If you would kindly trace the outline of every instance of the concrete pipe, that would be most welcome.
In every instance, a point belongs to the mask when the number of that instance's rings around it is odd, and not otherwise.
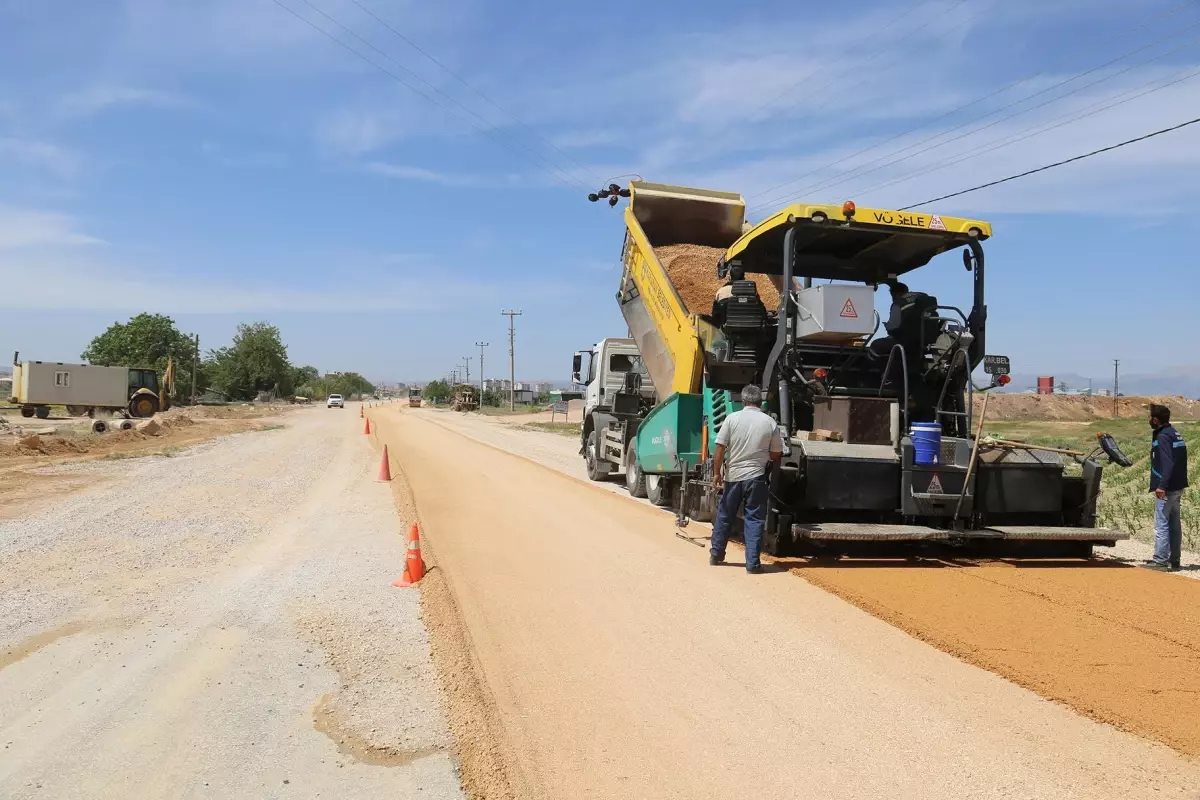
[[[134,423],[132,420],[125,418],[118,418],[111,421],[111,426],[118,430],[125,431],[134,429]]]
[[[94,420],[91,425],[91,428],[94,433],[102,434],[107,432],[109,427],[107,423],[102,420]]]

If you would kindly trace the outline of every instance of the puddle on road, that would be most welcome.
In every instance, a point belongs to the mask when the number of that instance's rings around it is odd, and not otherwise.
[[[403,766],[432,755],[445,752],[442,747],[427,747],[410,750],[402,750],[392,747],[375,745],[359,734],[346,728],[338,718],[334,706],[334,694],[328,693],[321,696],[313,708],[314,729],[326,735],[337,747],[339,752],[359,762],[374,766]]]

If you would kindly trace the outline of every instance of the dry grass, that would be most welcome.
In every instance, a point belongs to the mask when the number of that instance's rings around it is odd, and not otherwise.
[[[530,422],[519,426],[522,428],[561,435],[574,438],[580,437],[580,423],[556,422]]]

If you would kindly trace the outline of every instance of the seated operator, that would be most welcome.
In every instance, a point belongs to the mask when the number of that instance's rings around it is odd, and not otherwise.
[[[884,327],[888,335],[871,342],[871,351],[887,357],[894,345],[899,344],[904,348],[910,362],[919,357],[923,319],[929,314],[936,311],[937,298],[926,293],[911,291],[906,284],[894,280],[888,282],[892,300],[889,315]]]
[[[726,309],[733,295],[733,283],[745,280],[745,272],[743,267],[739,265],[730,266],[728,281],[717,290],[712,309],[712,317],[714,324],[718,327],[723,327],[726,319]]]

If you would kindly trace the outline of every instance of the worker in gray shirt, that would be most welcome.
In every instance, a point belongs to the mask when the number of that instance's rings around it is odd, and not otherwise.
[[[718,565],[724,561],[726,547],[733,523],[744,503],[743,531],[746,553],[746,570],[751,573],[761,572],[760,556],[761,540],[765,525],[768,499],[768,478],[765,470],[769,460],[778,467],[782,457],[782,441],[777,422],[761,410],[762,392],[758,386],[748,385],[741,391],[742,409],[727,416],[717,435],[714,459],[714,482],[720,498],[711,540],[709,565]]]

